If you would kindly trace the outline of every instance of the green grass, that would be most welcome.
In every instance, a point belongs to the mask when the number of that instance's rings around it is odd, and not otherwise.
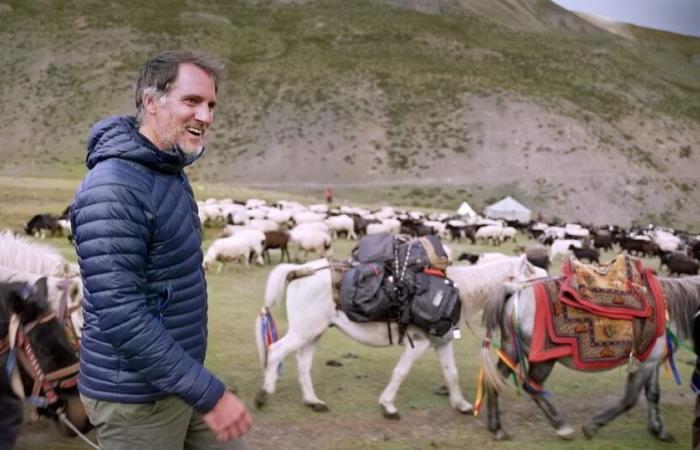
[[[688,448],[694,400],[687,386],[693,358],[687,351],[679,353],[676,360],[685,384],[676,387],[666,374],[662,374],[662,413],[669,430],[678,438],[678,443],[662,446],[646,432],[646,413],[643,402],[607,427],[591,442],[579,434],[575,441],[566,443],[558,440],[542,415],[528,398],[508,395],[501,401],[504,427],[513,435],[514,441],[495,443],[486,429],[484,419],[462,416],[451,410],[445,397],[435,396],[432,391],[443,382],[435,353],[429,352],[417,362],[400,390],[396,403],[404,418],[400,422],[384,421],[376,402],[401,351],[398,347],[375,349],[351,341],[334,328],[326,331],[316,354],[313,376],[317,393],[332,409],[328,414],[315,413],[301,404],[301,394],[296,378],[296,361],[291,355],[285,360],[277,391],[263,410],[253,409],[253,399],[262,382],[253,335],[253,322],[261,307],[265,280],[271,266],[247,268],[229,264],[221,274],[208,272],[209,306],[209,347],[206,365],[225,380],[251,408],[255,425],[250,436],[251,448],[260,449],[424,449],[439,448],[558,449]],[[599,374],[579,373],[558,366],[546,386],[576,429],[590,416],[619,397],[626,375],[624,367]],[[60,211],[69,200],[78,181],[0,178],[0,187],[7,200],[0,216],[0,227],[18,228],[32,212]],[[480,341],[463,328],[463,338],[456,342],[455,348],[462,389],[470,401],[474,400]],[[59,438],[44,419],[35,424],[26,424],[17,449],[53,449],[84,448],[80,441]],[[236,189],[220,185],[195,185],[198,196],[262,197],[272,201],[277,195],[309,202],[310,198],[282,193]],[[507,243],[498,248],[448,242],[457,255],[461,251],[498,251],[511,254],[515,244]],[[334,257],[346,258],[355,242],[339,240],[334,245]],[[75,258],[73,250],[64,239],[55,238],[45,241],[59,248],[66,257]],[[284,308],[276,308],[273,313],[281,331],[287,330]],[[218,230],[209,227],[205,231],[205,247],[211,242]],[[483,331],[476,317],[469,322],[479,336]],[[344,367],[329,367],[325,363],[329,358],[342,362]],[[562,261],[556,261],[551,273],[558,273]],[[348,352],[356,353],[357,359],[342,358]],[[656,267],[658,261],[646,259],[646,264]],[[527,241],[518,236],[518,245]],[[604,259],[614,255],[606,252]]]

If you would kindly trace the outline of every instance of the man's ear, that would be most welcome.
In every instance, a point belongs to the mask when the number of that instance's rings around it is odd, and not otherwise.
[[[148,114],[155,114],[157,108],[157,104],[158,98],[151,93],[144,93],[142,97],[142,103],[144,111]]]

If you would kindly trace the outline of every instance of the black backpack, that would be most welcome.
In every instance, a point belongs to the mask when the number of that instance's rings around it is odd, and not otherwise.
[[[409,322],[417,326],[432,335],[441,337],[455,327],[459,322],[461,314],[461,302],[458,289],[452,281],[444,276],[443,272],[430,270],[416,274],[416,282],[414,295],[411,302]]]
[[[340,297],[341,307],[351,321],[364,322],[395,318],[398,313],[398,306],[395,298],[392,294],[393,289],[391,278],[387,276],[383,263],[365,263],[354,267],[344,274],[340,288]]]

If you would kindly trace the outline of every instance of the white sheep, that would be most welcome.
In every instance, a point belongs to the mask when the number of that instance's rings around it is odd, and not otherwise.
[[[354,230],[354,222],[352,218],[347,215],[343,214],[336,216],[332,216],[325,220],[325,222],[330,228],[332,232],[334,237],[337,237],[339,232],[346,232],[348,239],[358,240]]]
[[[581,241],[574,239],[555,239],[552,244],[549,251],[549,258],[552,262],[556,256],[560,256],[564,257],[573,254],[569,247],[572,245],[575,247],[579,248],[583,247]]]
[[[318,222],[322,222],[327,216],[324,214],[315,213],[311,211],[303,211],[295,213],[292,217],[294,223],[298,225],[303,223]]]
[[[491,241],[494,245],[498,245],[501,243],[503,227],[495,225],[487,225],[480,228],[476,231],[475,236],[478,241],[484,241],[484,243]]]
[[[299,250],[303,250],[305,261],[308,256],[308,252],[314,252],[318,254],[322,257],[330,257],[332,249],[332,240],[328,233],[305,226],[300,228],[296,227],[290,231],[290,244],[296,245],[298,248],[296,260],[298,257]]]
[[[384,223],[371,223],[367,225],[366,232],[367,235],[381,233],[393,233],[393,225]]]
[[[241,230],[232,236],[218,239],[212,242],[205,255],[203,265],[206,271],[215,261],[219,263],[217,273],[220,273],[223,268],[223,263],[234,260],[243,261],[247,268],[249,265],[249,259],[252,252],[257,254],[256,262],[260,265],[264,264],[262,257],[264,238],[260,241],[258,233],[263,233],[258,230]],[[246,232],[251,231],[251,233]]]

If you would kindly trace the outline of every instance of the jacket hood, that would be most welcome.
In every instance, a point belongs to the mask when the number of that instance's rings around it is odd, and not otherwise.
[[[107,159],[116,158],[134,161],[155,170],[170,173],[178,173],[186,166],[192,163],[204,154],[204,149],[195,155],[186,154],[177,145],[168,151],[158,149],[153,143],[140,133],[136,127],[135,116],[113,116],[100,121],[93,126],[88,140],[86,162],[88,169],[92,169],[96,164]]]

